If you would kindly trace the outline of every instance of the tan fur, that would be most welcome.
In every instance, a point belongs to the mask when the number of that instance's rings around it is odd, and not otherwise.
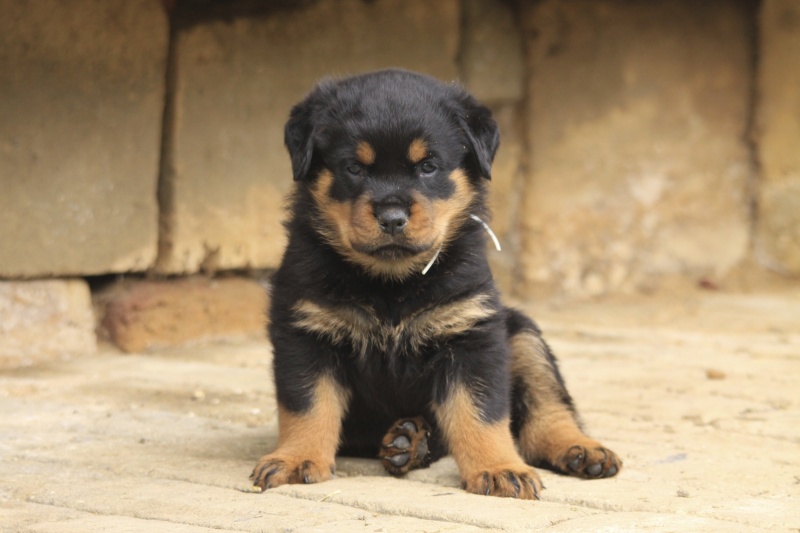
[[[263,488],[280,485],[286,483],[302,483],[304,474],[312,481],[322,481],[331,477],[340,436],[342,420],[346,411],[350,395],[329,376],[324,376],[316,383],[311,410],[303,413],[294,413],[280,406],[278,410],[279,420],[279,438],[276,450],[260,459],[253,472],[254,482]],[[276,471],[267,476],[274,468]]]
[[[473,401],[472,394],[462,386],[455,387],[444,404],[434,406],[434,411],[450,450],[458,466],[466,490],[473,492],[487,492],[500,496],[515,496],[532,499],[537,497],[541,483],[534,469],[525,463],[516,451],[509,427],[509,418],[504,418],[489,425],[481,420],[478,408]],[[518,494],[508,479],[509,472],[523,480]]]
[[[497,312],[490,304],[490,299],[488,295],[479,294],[468,298],[416,312],[395,325],[388,324],[378,319],[376,315],[371,309],[349,305],[323,306],[307,300],[301,300],[292,308],[296,316],[295,325],[307,331],[327,336],[335,343],[340,343],[346,340],[352,342],[359,356],[367,356],[370,345],[383,351],[406,344],[411,351],[417,350],[434,339],[450,337],[467,331],[479,322],[492,316]]]
[[[444,250],[468,216],[468,209],[475,195],[463,170],[459,169],[452,172],[449,178],[455,186],[454,194],[448,199],[432,201],[419,194],[414,195],[415,203],[411,206],[409,220],[404,235],[411,245],[426,248],[425,252],[400,260],[383,260],[358,251],[359,247],[371,247],[392,243],[391,238],[381,231],[373,213],[370,198],[364,195],[352,203],[334,201],[329,195],[335,176],[327,169],[322,171],[311,191],[325,221],[315,228],[344,258],[363,267],[372,275],[390,279],[402,279],[424,267],[440,247]]]
[[[561,402],[560,389],[547,356],[547,349],[540,337],[532,332],[521,332],[510,339],[511,361],[512,376],[516,379],[521,378],[526,384],[531,395],[536,398],[537,408],[533,417],[522,426],[518,440],[519,451],[528,463],[536,464],[543,461],[562,467],[569,450],[576,445],[587,449],[589,453],[596,448],[603,447],[600,443],[582,433],[574,414]]]
[[[513,336],[509,341],[509,345],[511,356],[511,370],[512,376],[521,376],[533,395],[539,402],[561,404],[560,395],[560,387],[554,376],[554,371],[547,356],[547,347],[539,336],[531,332],[524,331]]]
[[[372,165],[375,161],[376,157],[376,153],[373,147],[366,141],[362,141],[357,144],[356,149],[356,157],[359,163],[366,165]]]
[[[423,139],[415,138],[410,144],[407,152],[407,156],[410,162],[414,163],[414,164],[418,163],[427,157],[429,153],[429,149],[427,143]]]

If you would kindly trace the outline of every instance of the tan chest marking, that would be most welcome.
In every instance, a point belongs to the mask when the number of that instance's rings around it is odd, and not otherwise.
[[[351,343],[359,356],[366,356],[370,349],[385,351],[392,349],[398,349],[413,353],[433,341],[458,335],[466,332],[480,322],[493,316],[496,312],[490,302],[490,295],[480,294],[471,297],[417,312],[405,318],[397,324],[393,325],[382,322],[371,309],[353,306],[325,306],[306,300],[300,300],[293,308],[295,315],[294,325],[306,331],[329,338],[334,344]]]

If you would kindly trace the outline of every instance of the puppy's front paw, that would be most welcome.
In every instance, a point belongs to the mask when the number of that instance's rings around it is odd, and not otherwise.
[[[263,456],[255,467],[250,477],[254,484],[264,490],[285,484],[316,483],[330,479],[335,471],[335,463],[276,453]]]
[[[462,488],[472,493],[503,497],[510,497],[522,499],[539,499],[540,492],[544,488],[538,475],[534,469],[525,465],[520,466],[514,465],[512,466],[503,466],[478,472],[465,477],[462,481]]]

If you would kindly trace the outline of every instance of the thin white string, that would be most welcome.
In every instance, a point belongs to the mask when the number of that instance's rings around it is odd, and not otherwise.
[[[487,223],[477,216],[473,214],[468,215],[474,220],[480,223],[484,228],[491,238],[498,252],[502,251],[500,243],[494,232],[490,228]]]
[[[443,244],[442,242],[436,252],[432,258],[427,264],[422,271],[422,275],[425,275],[427,273],[434,263],[442,249]]]
[[[474,220],[480,223],[489,235],[493,242],[498,252],[502,251],[500,243],[494,232],[490,228],[487,223],[474,214],[468,215]],[[439,247],[434,255],[424,268],[421,273],[425,276],[433,265],[441,251],[444,243],[442,243]]]

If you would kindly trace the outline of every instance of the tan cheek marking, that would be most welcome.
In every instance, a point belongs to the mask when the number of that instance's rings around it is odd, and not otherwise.
[[[337,246],[349,246],[350,239],[348,230],[352,209],[349,203],[345,203],[335,202],[330,196],[330,191],[333,184],[334,177],[328,169],[322,171],[317,181],[311,190],[314,199],[326,219],[336,227],[336,233],[326,229],[321,230],[328,241]]]
[[[323,207],[332,201],[329,194],[333,183],[333,175],[329,170],[325,169],[320,174],[316,182],[311,189],[312,195],[319,206]]]
[[[429,243],[436,237],[435,232],[435,222],[434,218],[436,214],[432,203],[421,194],[413,193],[413,203],[410,209],[409,219],[406,231],[406,233],[415,243]]]
[[[376,157],[376,153],[373,147],[366,141],[362,141],[357,144],[356,149],[356,156],[359,162],[365,165],[372,165],[375,161]]]
[[[427,143],[423,140],[418,138],[413,140],[410,144],[408,149],[407,156],[410,161],[415,164],[423,160],[429,153],[429,149]]]
[[[468,215],[467,209],[473,200],[475,195],[463,170],[457,169],[451,173],[449,178],[456,188],[453,195],[448,199],[430,201],[421,194],[415,193],[408,224],[407,233],[413,240],[419,243],[429,243],[438,239],[440,243],[449,241],[458,230]]]
[[[445,200],[433,201],[434,217],[438,233],[444,235],[445,240],[449,240],[458,230],[469,214],[467,210],[474,198],[475,193],[470,186],[466,175],[462,169],[456,169],[451,173],[449,178],[455,184],[455,190],[452,196]]]
[[[382,236],[374,215],[370,199],[367,195],[363,195],[357,199],[353,206],[351,215],[352,229],[354,234],[354,238],[364,244],[378,240]]]

